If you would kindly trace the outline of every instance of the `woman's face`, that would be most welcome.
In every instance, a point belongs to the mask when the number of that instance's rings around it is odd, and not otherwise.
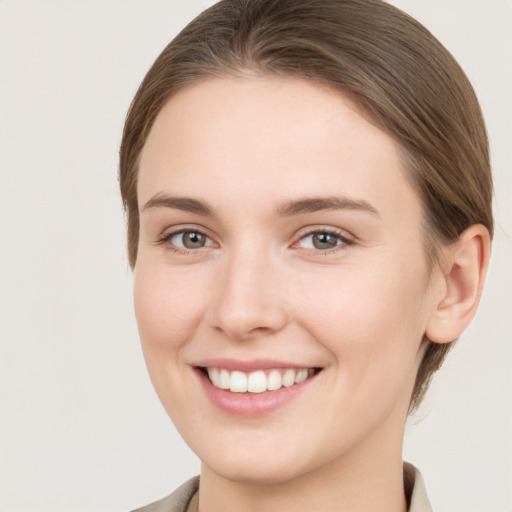
[[[429,318],[437,304],[436,277],[430,280],[423,247],[422,210],[417,195],[405,178],[397,146],[391,138],[364,119],[343,96],[300,79],[250,78],[246,79],[209,79],[186,89],[169,101],[159,114],[142,153],[139,178],[140,238],[135,274],[135,309],[148,370],[159,397],[183,437],[208,468],[223,477],[246,482],[282,482],[315,470],[351,467],[358,461],[372,462],[392,454],[400,458],[403,426],[422,349],[421,343]]]

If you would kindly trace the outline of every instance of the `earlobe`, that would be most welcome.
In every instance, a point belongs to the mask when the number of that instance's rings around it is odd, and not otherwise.
[[[448,247],[444,254],[443,268],[444,272],[440,277],[443,281],[442,296],[437,303],[427,326],[425,334],[428,339],[437,343],[448,343],[458,338],[467,327],[475,315],[482,291],[490,256],[490,236],[488,231],[482,224],[473,224],[460,235],[458,240]]]

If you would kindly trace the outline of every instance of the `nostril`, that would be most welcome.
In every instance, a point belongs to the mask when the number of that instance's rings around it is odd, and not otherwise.
[[[242,321],[242,322],[225,321],[213,326],[216,332],[222,333],[231,339],[237,341],[245,341],[260,337],[268,336],[279,331],[279,327],[277,328],[260,326],[256,327],[251,327],[251,325]]]
[[[268,327],[255,327],[249,332],[252,333],[267,333],[272,331],[272,329]]]

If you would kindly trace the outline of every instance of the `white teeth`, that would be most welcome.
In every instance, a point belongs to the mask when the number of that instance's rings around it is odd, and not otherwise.
[[[229,388],[231,392],[243,393],[247,391],[247,377],[245,373],[238,371],[232,371],[230,379],[230,384]]]
[[[297,372],[295,378],[295,383],[299,383],[307,379],[308,375],[308,371],[307,369],[303,369],[298,371]]]
[[[275,369],[268,371],[259,370],[247,374],[240,371],[233,371],[231,372],[226,369],[214,368],[207,368],[208,377],[215,387],[237,393],[260,393],[277,390],[284,386],[285,388],[304,381],[310,376],[315,373],[315,369],[302,369],[298,370],[292,369],[281,370]]]
[[[286,370],[282,378],[282,382],[283,386],[288,387],[292,386],[295,382],[295,376],[296,372],[292,369],[287,369],[289,370]]]
[[[280,372],[277,370],[273,370],[269,373],[267,381],[267,389],[272,391],[275,390],[280,389],[282,386],[282,380]]]
[[[208,376],[210,380],[213,384],[216,387],[220,387],[220,375],[219,369],[215,368],[208,368],[207,370]]]
[[[222,389],[226,389],[226,390],[230,388],[230,376],[229,372],[225,369],[221,369],[223,370],[220,370],[220,376],[219,385],[218,387]]]
[[[267,381],[265,373],[262,371],[257,371],[249,374],[247,382],[247,390],[252,393],[259,393],[263,392],[267,390]]]

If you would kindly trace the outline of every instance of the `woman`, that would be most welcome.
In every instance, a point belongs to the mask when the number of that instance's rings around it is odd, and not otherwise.
[[[128,217],[129,259],[135,271],[135,309],[147,366],[157,393],[178,430],[202,461],[201,475],[164,500],[140,510],[263,510],[430,511],[420,472],[402,462],[402,440],[407,413],[418,406],[435,371],[476,312],[488,263],[493,224],[491,209],[492,187],[486,133],[478,103],[466,77],[452,57],[422,26],[398,10],[378,0],[227,0],[217,3],[189,24],[160,55],[141,85],[128,114],[121,148],[120,185]]]

